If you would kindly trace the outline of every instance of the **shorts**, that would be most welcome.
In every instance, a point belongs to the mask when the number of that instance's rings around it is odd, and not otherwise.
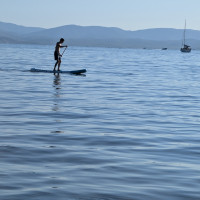
[[[58,55],[57,51],[55,51],[54,54],[54,59],[58,61],[59,60],[61,60],[61,56]]]

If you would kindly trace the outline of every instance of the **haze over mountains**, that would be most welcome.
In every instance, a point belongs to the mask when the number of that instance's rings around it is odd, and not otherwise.
[[[88,26],[67,25],[59,27],[47,29],[35,27],[26,27],[14,24],[8,23],[0,22],[0,43],[17,44],[39,44],[48,45],[55,44],[59,39],[61,37],[65,38],[65,43],[71,46],[82,46],[105,47],[128,48],[163,48],[178,49],[181,47],[183,35],[183,30],[181,29],[161,28],[140,30],[136,31],[128,31],[117,28],[112,27]],[[192,46],[193,49],[200,49],[200,31],[196,30],[187,30],[186,34],[187,38],[187,43]]]

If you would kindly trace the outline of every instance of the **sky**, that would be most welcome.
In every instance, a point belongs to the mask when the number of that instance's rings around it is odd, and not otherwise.
[[[187,22],[187,28],[190,29],[200,30],[200,0],[0,0],[0,21],[5,22],[14,23],[20,25],[33,27],[52,28],[65,25],[74,24],[84,26],[94,26],[117,27],[126,30],[138,30],[152,28],[175,28],[180,29],[184,28],[185,19]]]

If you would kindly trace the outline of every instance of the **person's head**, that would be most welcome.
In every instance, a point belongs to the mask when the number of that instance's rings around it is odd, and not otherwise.
[[[64,42],[64,38],[61,38],[60,41],[62,44]]]

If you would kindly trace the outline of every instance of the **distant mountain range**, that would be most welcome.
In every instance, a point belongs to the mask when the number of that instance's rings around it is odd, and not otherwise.
[[[71,46],[82,46],[99,47],[134,48],[162,48],[179,49],[181,46],[183,34],[183,29],[161,28],[147,29],[143,30],[133,31],[128,31],[117,28],[111,27],[89,26],[67,25],[54,28],[47,29],[35,27],[27,27],[9,23],[0,22],[0,43],[15,44],[39,44],[48,45],[55,44],[61,37],[65,38],[65,43]],[[187,43],[192,46],[193,49],[200,49],[200,31],[188,29],[186,33]]]

